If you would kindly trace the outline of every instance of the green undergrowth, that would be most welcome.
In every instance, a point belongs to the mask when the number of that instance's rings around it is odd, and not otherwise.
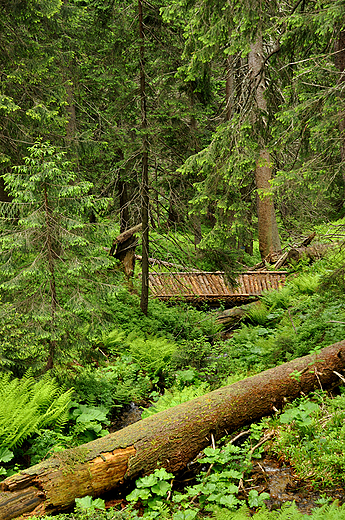
[[[284,460],[293,467],[296,474],[301,480],[307,480],[316,488],[344,486],[345,458],[345,389],[341,388],[342,394],[331,397],[320,391],[313,394],[311,399],[303,398],[299,399],[287,407],[282,415],[277,419],[271,419],[271,424],[274,430],[275,436],[271,450],[279,459]]]
[[[74,386],[79,401],[88,405],[108,407],[113,418],[121,412],[122,407],[132,402],[142,404],[149,401],[154,402],[164,394],[163,401],[171,401],[170,407],[181,402],[179,393],[187,386],[205,384],[204,389],[184,390],[191,398],[203,392],[217,388],[317,350],[344,338],[345,328],[345,292],[340,289],[345,286],[340,266],[345,263],[344,254],[340,252],[318,262],[311,268],[301,261],[300,271],[291,275],[283,289],[264,294],[259,302],[251,307],[249,317],[231,337],[223,341],[213,313],[209,314],[184,306],[169,307],[157,301],[151,302],[148,316],[139,320],[140,311],[131,312],[137,303],[137,298],[124,289],[116,295],[117,306],[113,316],[118,326],[110,330],[106,330],[93,340],[99,358],[98,365],[77,363],[69,368],[67,380],[65,371],[59,374],[60,380]],[[192,380],[179,380],[181,374],[192,374]],[[148,414],[160,409],[158,402]],[[333,290],[335,284],[338,290]]]
[[[252,306],[248,317],[238,330],[234,331],[233,336],[224,342],[228,349],[229,363],[229,371],[235,373],[239,371],[252,374],[305,355],[316,349],[320,349],[338,341],[344,340],[345,334],[345,278],[344,273],[345,259],[344,252],[333,253],[326,259],[320,260],[311,267],[301,264],[302,271],[290,275],[284,287],[278,291],[269,292],[263,295],[258,303]]]
[[[203,518],[211,518],[215,520],[245,520],[249,518],[255,518],[255,520],[345,520],[345,505],[340,506],[336,500],[331,504],[325,505],[319,508],[315,508],[310,514],[304,514],[299,511],[295,503],[285,503],[280,510],[276,510],[270,511],[263,507],[255,511],[245,506],[236,511],[230,511],[225,508],[216,508],[211,516],[199,516],[188,515],[188,510],[178,513],[172,514],[166,513],[159,517],[166,520],[200,520]],[[138,520],[143,517],[138,515],[130,506],[120,511],[112,508],[105,510],[104,502],[99,499],[94,500],[90,497],[84,497],[88,500],[80,499],[81,505],[78,505],[74,513],[67,514],[60,514],[53,517],[46,516],[42,518],[33,517],[33,520],[46,520],[54,518],[57,520]]]
[[[208,392],[210,388],[207,383],[202,383],[198,385],[187,386],[181,389],[174,387],[165,391],[163,395],[149,408],[145,408],[142,413],[142,420],[150,416],[165,410],[196,398],[201,396]]]
[[[208,313],[183,305],[170,307],[158,301],[151,301],[147,318],[139,309],[138,298],[123,287],[104,296],[108,316],[104,329],[92,330],[85,325],[83,334],[89,338],[89,346],[85,355],[77,349],[69,354],[68,363],[53,367],[59,389],[73,387],[73,397],[63,427],[44,422],[44,409],[40,409],[42,418],[32,432],[27,426],[27,434],[22,444],[18,443],[18,457],[13,461],[8,452],[10,444],[4,445],[5,451],[0,453],[0,458],[6,469],[3,474],[13,471],[9,464],[16,463],[15,469],[36,463],[58,451],[84,443],[106,434],[111,424],[122,413],[123,407],[132,402],[144,407],[143,418],[200,396],[209,391],[312,352],[344,338],[345,328],[345,253],[337,252],[309,267],[303,261],[281,290],[264,294],[258,303],[252,306],[246,321],[227,339],[223,339],[213,313]],[[290,405],[280,417],[257,426],[260,435],[268,429],[275,434],[270,448],[276,456],[292,464],[298,476],[321,488],[343,484],[342,476],[345,469],[344,399],[342,394],[332,400],[321,393],[313,395],[311,401],[301,400]],[[244,498],[235,491],[243,473],[251,470],[247,447],[219,469],[217,465],[223,456],[222,451],[217,453],[218,460],[203,462],[213,467],[212,471],[184,492],[172,505],[163,500],[163,510],[150,509],[151,498],[156,500],[155,491],[167,486],[155,483],[150,488],[151,497],[141,498],[149,518],[171,518],[175,520],[192,520],[206,515],[219,519],[249,513],[242,506],[259,509],[264,499],[254,492]],[[19,330],[24,316],[17,315],[13,322],[4,320],[0,329],[0,361],[3,369],[10,370],[15,365],[21,373],[27,360],[34,363],[41,344],[33,335],[26,336]],[[135,518],[135,511],[104,513],[95,509],[77,513],[78,518],[114,514],[114,518]],[[256,517],[280,518],[277,513],[262,510]],[[18,349],[10,350],[11,340],[18,341]],[[10,388],[13,374],[9,373],[5,389]]]
[[[35,437],[39,431],[50,428],[59,434],[68,423],[70,406],[73,390],[63,390],[48,373],[37,382],[29,371],[22,379],[11,378],[9,373],[0,374],[0,463],[4,464],[0,469],[0,475],[8,475],[14,472],[13,465],[9,466],[9,462],[22,454],[24,443]]]

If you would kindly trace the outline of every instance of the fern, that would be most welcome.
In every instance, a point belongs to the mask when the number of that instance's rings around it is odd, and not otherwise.
[[[0,375],[0,448],[5,447],[9,448],[21,445],[24,440],[36,433],[41,429],[53,426],[57,429],[61,429],[68,420],[68,412],[73,389],[63,392],[55,380],[46,374],[40,381],[36,382],[29,372],[21,379],[16,379],[10,380],[10,374],[4,374]]]
[[[155,404],[151,407],[143,410],[142,419],[150,416],[193,399],[201,396],[210,391],[208,383],[202,383],[201,385],[195,386],[186,387],[181,390],[174,388],[165,391],[163,396],[161,396]]]
[[[175,343],[171,342],[164,338],[157,336],[150,336],[145,339],[144,337],[138,336],[134,333],[128,335],[127,341],[129,345],[128,350],[130,354],[133,358],[144,371],[150,375],[155,376],[159,375],[166,370],[171,358],[177,347]]]
[[[295,503],[285,503],[280,510],[273,511],[269,511],[264,507],[253,515],[254,520],[345,520],[345,506],[339,507],[337,500],[330,505],[326,505],[313,511],[312,515],[304,514],[299,511]],[[220,508],[214,512],[213,518],[216,520],[246,520],[251,517],[249,509],[244,507],[235,512],[230,511],[224,508]]]

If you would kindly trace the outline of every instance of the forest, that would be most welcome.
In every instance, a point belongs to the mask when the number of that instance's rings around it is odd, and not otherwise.
[[[0,458],[0,519],[113,520],[161,519],[172,520],[241,520],[252,517],[258,520],[345,519],[345,71],[345,0],[169,0],[0,0],[0,8]],[[229,294],[209,287],[215,278]],[[260,288],[259,277],[278,281]],[[243,289],[244,275],[252,280],[251,290]],[[203,280],[207,295],[192,280]],[[184,279],[193,295],[186,298]]]

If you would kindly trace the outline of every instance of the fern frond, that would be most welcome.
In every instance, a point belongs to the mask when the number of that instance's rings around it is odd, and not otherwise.
[[[36,382],[30,373],[25,374],[24,378],[10,380],[9,374],[0,374],[0,447],[5,447],[9,448],[21,445],[23,441],[43,428],[55,426],[61,429],[68,419],[68,412],[72,396],[73,389],[63,392],[55,380],[48,375],[44,376],[40,381]]]

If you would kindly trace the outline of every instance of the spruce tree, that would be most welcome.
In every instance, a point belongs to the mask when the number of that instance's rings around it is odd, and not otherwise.
[[[97,212],[105,208],[107,202],[104,198],[97,201],[89,194],[92,184],[88,182],[78,182],[70,164],[65,159],[64,154],[48,143],[40,141],[30,148],[24,164],[14,167],[11,172],[3,176],[6,188],[12,198],[11,205],[17,216],[4,226],[0,238],[0,286],[5,302],[13,302],[17,310],[26,315],[29,328],[36,330],[36,337],[45,344],[47,353],[46,368],[51,368],[55,358],[61,356],[76,338],[76,328],[87,321],[92,322],[101,311],[94,293],[97,280],[112,263],[96,240],[96,227],[88,222],[87,217],[90,210]]]

